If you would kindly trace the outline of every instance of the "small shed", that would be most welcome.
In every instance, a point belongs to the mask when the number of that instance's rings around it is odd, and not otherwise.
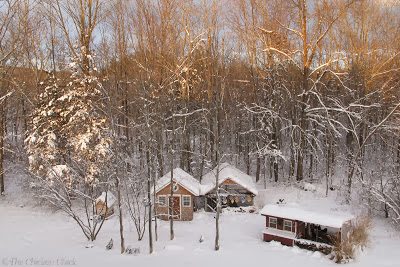
[[[265,217],[265,228],[263,231],[263,240],[268,242],[271,241],[277,241],[285,245],[290,246],[296,245],[300,247],[309,248],[313,247],[318,248],[331,248],[335,241],[344,241],[352,226],[352,221],[355,219],[353,215],[333,212],[328,214],[315,211],[307,210],[297,205],[281,204],[268,204],[260,211],[261,215]]]
[[[196,208],[195,205],[195,198],[199,197],[200,193],[200,183],[190,174],[179,168],[175,168],[173,171],[173,183],[171,184],[171,172],[169,172],[162,177],[156,182],[155,195],[156,199],[155,208],[157,217],[163,220],[168,220],[170,213],[169,203],[172,201],[172,215],[174,220],[187,221],[191,221],[193,218],[193,213]],[[173,195],[171,198],[171,186],[173,190]]]
[[[258,191],[252,177],[233,166],[228,163],[222,163],[211,171],[202,177],[201,195],[205,195],[205,211],[214,211],[216,206],[216,198],[215,189],[216,177],[218,173],[219,193],[223,207],[245,207],[254,205],[254,198],[258,193]]]
[[[95,204],[95,208],[96,214],[101,216],[105,218],[107,218],[114,214],[114,207],[116,200],[115,196],[110,192],[109,191],[107,192],[102,192],[102,194],[96,199]]]

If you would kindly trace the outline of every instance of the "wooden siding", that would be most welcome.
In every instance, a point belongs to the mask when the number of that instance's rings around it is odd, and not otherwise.
[[[289,246],[293,246],[294,242],[295,241],[289,238],[286,238],[278,236],[276,236],[264,233],[263,236],[263,240],[267,242],[274,241],[280,242],[283,245]]]
[[[221,184],[226,185],[238,185],[239,187],[239,185],[230,179],[227,179]]]
[[[178,190],[173,193],[174,196],[179,196],[180,198],[180,218],[174,220],[190,221],[193,219],[194,201],[195,196],[190,192],[178,183]],[[167,197],[166,198],[166,202],[167,201],[165,206],[160,206],[157,202],[156,205],[156,215],[160,214],[158,217],[163,220],[168,220],[168,212],[169,208],[168,204],[168,200],[170,196],[170,192],[171,188],[170,184],[169,184],[158,192],[156,194],[156,200],[158,200],[158,196],[162,195]],[[190,196],[191,198],[191,203],[190,207],[184,207],[183,204],[183,196]]]
[[[113,214],[114,214],[114,209],[113,207],[107,208],[105,204],[101,201],[98,201],[95,205],[96,214],[104,217],[107,218]]]

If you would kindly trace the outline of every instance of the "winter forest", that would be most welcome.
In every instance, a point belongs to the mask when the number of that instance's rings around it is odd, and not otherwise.
[[[226,161],[252,176],[260,190],[273,186],[289,187],[307,183],[318,185],[325,198],[333,194],[344,205],[360,204],[370,216],[383,219],[390,225],[400,226],[400,2],[396,0],[97,0],[1,0],[0,5],[0,193],[0,202],[14,194],[13,175],[16,168],[26,175],[23,185],[35,201],[63,212],[78,226],[83,239],[95,242],[107,220],[95,217],[94,200],[104,192],[113,192],[116,197],[118,221],[118,251],[126,252],[124,220],[129,220],[139,239],[146,238],[151,252],[157,239],[159,222],[153,218],[156,199],[153,194],[158,179],[178,166],[201,182],[203,175]],[[168,223],[168,239],[172,240],[180,224],[171,219]],[[219,249],[219,211],[211,230],[216,228],[215,249]]]

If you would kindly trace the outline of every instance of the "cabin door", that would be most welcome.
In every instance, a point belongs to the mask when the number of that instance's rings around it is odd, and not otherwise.
[[[173,196],[172,201],[172,211],[173,219],[176,220],[180,220],[181,214],[180,200],[180,196]]]

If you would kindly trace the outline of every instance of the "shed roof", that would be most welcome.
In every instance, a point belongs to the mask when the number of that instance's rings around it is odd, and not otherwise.
[[[268,204],[260,211],[261,215],[265,215],[295,220],[335,228],[341,228],[345,222],[352,220],[354,216],[350,214],[340,213],[329,213],[331,214],[317,212],[303,209],[303,208],[287,204]]]
[[[196,196],[199,196],[200,192],[200,184],[198,180],[197,180],[191,175],[180,168],[177,168],[173,169],[173,180],[180,185]],[[171,171],[166,174],[157,180],[155,191],[156,193],[165,187],[170,184],[171,176]]]
[[[258,191],[252,177],[233,166],[228,163],[223,163],[219,165],[219,174],[218,178],[219,180],[219,184],[222,184],[224,181],[229,179],[246,189],[255,195],[257,195]],[[206,194],[215,188],[215,182],[217,171],[218,166],[202,177],[202,181],[201,194]]]

